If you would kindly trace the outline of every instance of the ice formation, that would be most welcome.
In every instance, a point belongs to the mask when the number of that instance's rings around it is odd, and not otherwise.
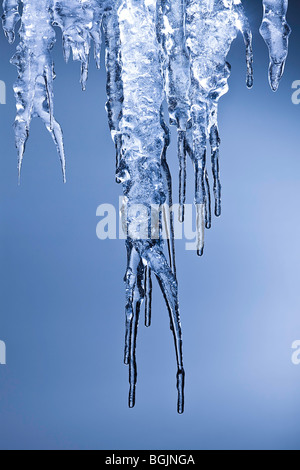
[[[186,198],[186,166],[187,156],[191,157],[195,172],[195,203],[197,211],[197,253],[202,256],[204,245],[204,231],[211,226],[209,174],[207,162],[207,147],[210,143],[216,217],[221,214],[221,187],[219,169],[220,140],[218,126],[218,105],[220,97],[227,92],[230,66],[226,60],[232,42],[240,30],[243,35],[246,48],[247,86],[251,88],[253,81],[252,33],[240,0],[3,0],[3,29],[10,43],[15,39],[15,28],[20,20],[20,42],[12,61],[18,68],[18,79],[14,87],[17,103],[15,131],[19,160],[18,167],[20,172],[32,117],[41,116],[56,145],[65,181],[65,155],[61,128],[54,117],[53,92],[54,67],[51,52],[55,42],[55,26],[62,30],[64,56],[67,62],[71,55],[81,63],[81,85],[84,90],[87,82],[90,53],[93,44],[95,64],[100,67],[101,39],[104,35],[107,78],[107,109],[109,125],[116,152],[116,181],[122,184],[124,197],[122,212],[122,222],[127,234],[126,307],[126,329],[124,361],[129,367],[129,406],[134,407],[137,378],[136,343],[141,307],[145,303],[145,326],[151,325],[152,275],[156,276],[168,308],[177,361],[178,413],[184,412],[184,371],[175,259],[173,213],[165,210],[164,205],[172,206],[172,181],[167,159],[167,150],[170,143],[170,131],[164,115],[164,101],[168,104],[169,123],[177,127],[179,170],[179,220],[183,223]],[[287,55],[287,44],[290,31],[285,20],[287,0],[264,0],[264,19],[261,32],[269,47],[271,60],[270,77],[273,90],[277,89]],[[169,237],[166,250],[163,236],[163,224],[167,227]]]
[[[216,217],[221,215],[221,187],[219,171],[219,151],[220,141],[218,127],[218,104],[220,97],[228,91],[228,80],[230,73],[230,66],[226,60],[232,42],[236,37],[239,30],[243,33],[246,46],[247,72],[247,87],[252,88],[253,81],[252,33],[242,5],[239,0],[230,1],[220,0],[185,0],[161,0],[161,18],[159,30],[165,58],[166,86],[171,124],[177,125],[178,133],[178,150],[180,166],[180,210],[179,219],[184,221],[184,213],[186,178],[186,153],[191,157],[195,172],[195,203],[197,211],[197,253],[202,256],[204,247],[204,230],[211,227],[210,191],[206,157],[207,153],[207,142],[210,141],[212,169],[214,183],[215,211]]]
[[[269,77],[270,85],[273,91],[277,91],[280,80],[282,77],[288,53],[288,42],[291,30],[286,20],[286,15],[288,7],[288,0],[263,0],[264,15],[262,24],[260,30],[260,32],[268,47],[270,55]]]
[[[51,53],[55,40],[55,33],[52,26],[53,18],[49,0],[41,0],[37,1],[23,0],[23,9],[19,34],[21,39],[16,52],[11,61],[18,68],[18,79],[15,84],[14,89],[17,105],[17,113],[15,125],[16,146],[18,150],[18,161],[19,179],[26,143],[28,138],[31,119],[35,116],[39,116],[50,133],[56,145],[61,162],[64,180],[65,182],[65,158],[62,131],[53,114],[53,87],[54,71]],[[14,41],[15,36],[14,29],[20,18],[18,0],[3,0],[3,25],[4,31],[10,43]]]

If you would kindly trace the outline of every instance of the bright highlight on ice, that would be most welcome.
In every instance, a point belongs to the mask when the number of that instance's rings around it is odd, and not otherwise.
[[[197,211],[197,253],[203,255],[205,229],[211,228],[211,199],[207,150],[210,146],[215,215],[221,215],[221,188],[219,163],[220,141],[218,125],[218,101],[228,90],[230,67],[226,59],[232,43],[240,30],[244,39],[246,51],[246,84],[250,89],[253,84],[252,34],[241,0],[3,0],[3,28],[9,42],[14,43],[16,26],[20,21],[20,41],[11,62],[18,68],[18,78],[14,87],[17,104],[15,127],[19,178],[32,117],[38,116],[42,119],[57,148],[65,181],[65,153],[61,128],[54,116],[53,82],[55,75],[51,52],[54,47],[57,27],[61,29],[63,40],[63,51],[66,62],[72,56],[81,63],[81,84],[84,91],[87,82],[90,53],[93,45],[95,62],[99,69],[102,34],[105,42],[108,99],[106,104],[109,124],[116,151],[116,180],[122,184],[124,197],[123,222],[128,234],[126,242],[128,264],[125,278],[126,286],[126,333],[124,361],[129,367],[129,407],[135,406],[137,377],[136,344],[141,307],[145,304],[145,326],[151,325],[152,274],[157,278],[167,305],[175,346],[177,365],[178,413],[184,412],[184,388],[185,374],[183,365],[181,325],[179,311],[174,239],[174,215],[160,210],[166,202],[170,208],[173,204],[171,175],[167,161],[167,150],[170,143],[170,130],[163,111],[163,103],[167,100],[170,124],[177,127],[179,170],[179,221],[184,222],[187,178],[187,157],[192,159],[195,175],[195,203]],[[263,0],[264,16],[261,32],[270,50],[270,83],[275,92],[283,73],[288,51],[289,27],[286,22],[288,0]],[[157,206],[158,236],[140,240],[136,232],[141,224],[151,226],[154,206]],[[169,233],[167,248],[162,235],[163,224]],[[131,209],[140,204],[148,209],[139,214]]]

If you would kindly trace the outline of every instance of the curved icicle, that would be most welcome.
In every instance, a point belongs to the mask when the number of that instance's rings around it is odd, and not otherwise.
[[[184,385],[185,373],[183,364],[182,343],[182,337],[181,324],[179,312],[178,295],[178,288],[176,279],[168,264],[158,243],[143,243],[137,242],[137,249],[140,253],[141,257],[145,260],[158,279],[159,284],[166,302],[170,316],[171,328],[173,335],[175,347],[177,364],[177,380],[178,402],[178,413],[183,413],[184,409]]]
[[[263,0],[264,15],[262,24],[260,30],[260,32],[268,47],[270,56],[269,75],[269,80],[271,88],[275,93],[279,87],[279,83],[283,75],[286,61],[288,54],[288,43],[291,30],[286,20],[286,16],[288,8],[288,0]]]

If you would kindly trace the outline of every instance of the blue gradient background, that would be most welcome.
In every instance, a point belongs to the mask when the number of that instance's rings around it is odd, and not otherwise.
[[[24,162],[21,188],[17,187],[16,156],[12,124],[14,119],[15,105],[12,89],[17,70],[8,63],[14,50],[0,33],[1,68],[0,77],[7,85],[7,106],[0,106],[1,157],[0,162],[0,249],[1,295],[0,338],[7,344],[7,366],[0,366],[0,448],[6,449],[300,449],[300,368],[291,363],[292,341],[300,339],[299,240],[300,161],[299,152],[300,107],[291,103],[292,82],[300,78],[300,8],[295,1],[290,2],[289,21],[293,29],[286,72],[277,95],[271,92],[267,82],[268,52],[258,32],[261,15],[261,0],[244,1],[254,32],[255,68],[255,88],[251,91],[246,90],[244,48],[241,36],[234,44],[229,59],[233,67],[229,94],[222,99],[220,109],[222,144],[223,213],[207,234],[205,257],[199,260],[193,252],[185,252],[183,241],[176,242],[186,371],[186,412],[182,417],[176,414],[175,359],[167,312],[161,294],[155,285],[152,328],[147,330],[141,322],[138,341],[138,360],[139,368],[137,404],[134,410],[127,409],[128,369],[123,365],[125,248],[123,241],[99,241],[96,237],[96,207],[103,202],[118,205],[120,189],[114,182],[114,151],[109,132],[105,110],[105,71],[98,72],[92,64],[86,94],[79,89],[79,63],[64,64],[59,40],[54,53],[58,77],[55,83],[56,116],[63,127],[68,160],[67,185],[62,185],[58,158],[52,141],[40,120],[34,120]],[[177,165],[175,137],[169,156],[177,192]],[[190,202],[193,196],[192,170],[190,165]]]

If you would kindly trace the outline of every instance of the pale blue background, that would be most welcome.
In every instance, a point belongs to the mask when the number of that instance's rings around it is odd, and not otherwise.
[[[299,149],[300,108],[291,103],[291,83],[300,78],[300,7],[291,1],[289,19],[294,31],[286,72],[277,95],[271,93],[267,81],[267,51],[257,31],[261,17],[261,2],[247,0],[245,4],[254,30],[255,66],[255,88],[249,92],[244,85],[245,69],[244,49],[241,37],[235,43],[229,58],[233,67],[229,93],[221,102],[223,213],[207,236],[205,256],[199,260],[194,253],[185,251],[183,242],[177,242],[177,252],[186,372],[186,412],[182,417],[176,414],[175,360],[167,313],[161,295],[155,286],[152,329],[147,330],[140,324],[138,347],[139,376],[136,409],[127,409],[128,371],[122,363],[124,327],[124,291],[125,251],[123,241],[99,241],[96,237],[96,207],[102,203],[118,203],[120,189],[114,182],[114,151],[108,130],[105,109],[105,73],[96,71],[92,63],[86,94],[79,89],[79,63],[64,65],[59,44],[54,53],[58,77],[55,84],[56,116],[63,126],[68,162],[66,186],[62,185],[58,159],[52,140],[40,121],[34,119],[24,162],[21,188],[17,187],[16,158],[12,125],[16,106],[11,88],[17,72],[8,62],[15,48],[8,45],[0,32],[0,78],[8,85],[7,106],[0,106],[1,157],[0,162],[0,247],[1,297],[0,338],[7,344],[7,366],[0,366],[0,448],[5,449],[288,449],[300,449],[300,368],[291,364],[292,342],[300,338],[299,247],[300,156]],[[173,175],[178,175],[174,138],[169,154]],[[190,198],[192,202],[192,172],[190,167]]]

